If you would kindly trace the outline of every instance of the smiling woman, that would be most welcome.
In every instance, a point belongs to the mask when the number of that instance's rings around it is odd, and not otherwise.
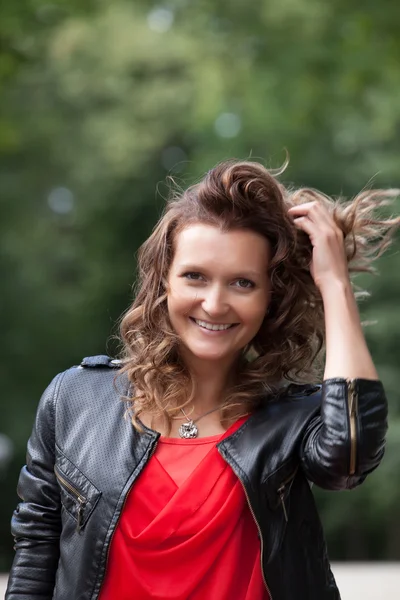
[[[357,487],[379,464],[384,452],[387,417],[386,397],[364,338],[349,273],[370,270],[373,259],[389,245],[391,234],[400,220],[377,217],[376,213],[397,191],[365,191],[350,202],[338,202],[310,189],[288,190],[262,164],[229,160],[216,166],[197,184],[171,198],[157,226],[139,252],[139,278],[137,296],[120,323],[124,352],[118,361],[105,356],[84,358],[80,366],[57,376],[42,397],[19,484],[22,501],[13,517],[16,555],[5,600],[21,598],[115,600],[205,600],[339,600],[340,596],[329,564],[323,533],[309,482],[334,491]],[[322,382],[322,351],[326,352]]]

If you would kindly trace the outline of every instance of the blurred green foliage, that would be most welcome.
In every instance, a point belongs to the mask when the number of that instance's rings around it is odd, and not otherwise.
[[[1,156],[0,255],[2,357],[0,369],[3,391],[0,431],[13,441],[13,459],[0,468],[0,571],[8,569],[13,553],[8,521],[17,500],[15,488],[39,395],[56,372],[79,362],[84,355],[116,351],[109,338],[118,317],[131,300],[130,287],[135,277],[135,251],[154,225],[167,190],[164,179],[168,174],[186,186],[224,157],[257,158],[276,168],[284,159],[283,147],[289,148],[291,163],[284,180],[319,188],[329,194],[350,196],[366,185],[400,186],[400,39],[398,32],[400,5],[392,0],[346,2],[342,0],[246,0],[172,0],[164,4],[125,0],[80,2],[76,1],[4,0],[0,8],[0,152]],[[361,307],[363,319],[376,322],[365,330],[390,400],[391,421],[386,458],[378,471],[353,493],[316,493],[333,559],[400,559],[400,395],[398,380],[400,313],[399,241],[378,264],[380,276],[359,279],[373,294]]]

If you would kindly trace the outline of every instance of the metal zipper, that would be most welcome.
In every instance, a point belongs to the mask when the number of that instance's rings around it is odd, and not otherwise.
[[[273,600],[265,577],[263,565],[263,556],[264,546],[262,534],[261,529],[259,525],[250,502],[245,486],[241,479],[238,477],[244,491],[249,509],[257,528],[260,540],[261,550],[260,555],[261,567],[261,571],[263,582],[267,591],[269,595],[270,600]]]
[[[347,395],[349,415],[350,431],[350,459],[349,472],[350,476],[354,475],[356,470],[357,448],[357,427],[358,405],[358,395],[356,389],[356,379],[347,379]]]
[[[156,450],[158,439],[158,437],[155,443],[148,458],[140,471],[137,476],[132,482],[125,496],[116,522],[114,527],[107,547],[105,561],[104,572],[103,570],[102,580],[100,584],[100,590],[105,577],[109,556],[109,554],[113,538],[120,519],[122,513],[131,490],[135,482],[145,466],[150,460]]]
[[[236,472],[235,473],[243,489],[250,512],[257,528],[260,541],[261,549],[260,555],[261,569],[261,573],[264,585],[269,595],[270,600],[273,600],[272,596],[265,577],[263,565],[264,542],[263,541],[262,532],[252,507],[246,488],[243,482]],[[217,445],[218,451],[223,454],[223,448],[220,449]],[[224,457],[226,461],[230,464],[228,460]]]
[[[285,489],[288,483],[293,480],[296,474],[299,467],[297,466],[294,472],[287,478],[281,484],[277,491],[278,495],[279,495],[286,523],[288,522],[288,515],[285,502],[284,495]]]
[[[54,470],[56,477],[64,487],[65,487],[78,499],[79,505],[77,515],[77,525],[76,529],[78,533],[82,528],[83,511],[87,503],[87,499],[81,495],[79,491],[73,486],[63,477],[58,472],[56,467],[54,467]]]

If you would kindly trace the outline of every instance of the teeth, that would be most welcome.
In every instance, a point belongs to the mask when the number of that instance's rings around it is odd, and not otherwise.
[[[214,331],[221,330],[225,330],[231,327],[231,324],[211,324],[201,320],[195,319],[195,322],[200,326],[209,330],[216,330]]]

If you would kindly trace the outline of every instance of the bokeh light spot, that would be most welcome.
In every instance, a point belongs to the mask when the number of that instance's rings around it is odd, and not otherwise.
[[[74,196],[72,192],[68,188],[62,187],[56,187],[51,190],[48,196],[48,204],[51,210],[56,213],[62,215],[67,214],[71,212],[74,206]]]
[[[174,14],[170,9],[158,7],[154,9],[148,14],[147,19],[148,26],[152,31],[159,32],[164,32],[168,31],[171,27],[173,23],[174,19]]]
[[[221,113],[215,121],[214,126],[216,132],[220,137],[227,138],[232,138],[237,136],[241,129],[241,119],[237,114],[233,113]]]

